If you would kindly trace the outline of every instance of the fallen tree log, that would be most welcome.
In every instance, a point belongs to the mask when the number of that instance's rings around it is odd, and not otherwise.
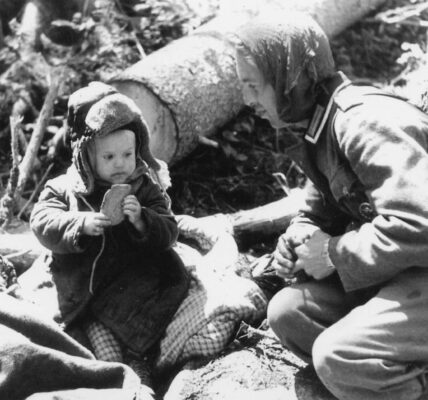
[[[263,205],[249,210],[245,210],[230,214],[217,214],[205,217],[199,218],[199,223],[203,226],[215,226],[233,232],[233,235],[238,242],[253,243],[263,238],[283,233],[289,224],[291,220],[297,213],[302,204],[304,193],[303,189],[296,188],[291,190],[290,195],[274,202]]]
[[[152,134],[151,147],[155,156],[171,164],[182,158],[194,149],[200,141],[200,137],[210,136],[236,115],[243,106],[243,102],[235,68],[235,52],[229,38],[237,26],[263,12],[272,11],[285,13],[290,10],[304,11],[314,16],[330,37],[336,34],[382,4],[386,0],[316,0],[253,0],[249,2],[239,0],[225,2],[218,16],[189,35],[173,42],[148,56],[122,73],[111,81],[120,91],[134,99],[143,112]]]
[[[381,6],[386,1],[368,0],[351,1],[347,0],[269,0],[269,6],[273,9],[279,12],[286,12],[292,10],[310,14],[322,27],[328,36],[332,37],[363,17],[363,16]],[[259,0],[220,0],[220,7],[219,18],[210,22],[205,26],[211,29],[220,22],[222,24],[215,28],[224,30],[225,26],[225,20],[232,29],[237,26],[248,21],[266,10],[266,3]]]

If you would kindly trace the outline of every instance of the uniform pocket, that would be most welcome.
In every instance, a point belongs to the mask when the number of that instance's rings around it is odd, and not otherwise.
[[[333,196],[340,208],[357,220],[363,222],[369,222],[377,215],[374,207],[367,197],[363,186],[353,171],[345,165],[340,165],[330,182],[330,188]]]
[[[348,168],[344,165],[339,165],[337,170],[330,182],[330,188],[332,192],[333,196],[338,203],[343,199],[348,197],[359,183],[358,179],[354,173]]]

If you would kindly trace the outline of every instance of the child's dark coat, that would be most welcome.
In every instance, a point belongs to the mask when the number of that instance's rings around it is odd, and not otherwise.
[[[48,181],[31,215],[31,227],[42,244],[52,252],[50,266],[57,289],[60,311],[67,326],[90,313],[108,327],[121,339],[125,346],[141,354],[160,338],[187,292],[189,280],[181,260],[171,248],[178,235],[177,224],[169,208],[169,201],[150,177],[148,166],[156,170],[160,167],[151,154],[149,146],[149,132],[138,108],[132,100],[117,92],[113,87],[96,82],[71,94],[68,106],[68,127],[73,146],[73,164],[64,175]],[[89,236],[82,233],[85,215],[90,211],[99,211],[105,191],[110,187],[109,183],[100,181],[94,174],[89,157],[89,143],[95,137],[102,137],[123,128],[132,130],[135,134],[137,167],[127,181],[142,207],[141,216],[145,227],[142,234],[126,219],[119,225],[107,228],[102,236]]]
[[[51,269],[58,292],[60,311],[67,325],[86,311],[90,310],[134,351],[143,352],[160,337],[187,292],[188,282],[187,276],[181,261],[171,248],[177,237],[177,228],[175,220],[169,211],[164,198],[158,186],[152,182],[148,175],[144,174],[132,184],[134,193],[142,205],[142,217],[147,227],[147,233],[142,237],[127,220],[116,226],[106,229],[104,236],[92,237],[81,234],[84,216],[83,211],[98,210],[106,188],[96,187],[94,193],[85,198],[73,192],[72,172],[48,181],[32,214],[31,225],[40,242],[52,251]]]

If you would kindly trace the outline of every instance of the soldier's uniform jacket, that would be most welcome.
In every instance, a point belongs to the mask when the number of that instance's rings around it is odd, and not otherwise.
[[[355,290],[384,282],[408,267],[428,267],[428,116],[420,110],[403,100],[372,87],[352,85],[342,74],[338,85],[334,86],[330,95],[320,100],[304,138],[288,148],[287,153],[303,170],[313,183],[308,185],[306,203],[299,214],[292,222],[291,230],[294,224],[315,224],[333,236],[329,243],[329,254],[347,291]]]

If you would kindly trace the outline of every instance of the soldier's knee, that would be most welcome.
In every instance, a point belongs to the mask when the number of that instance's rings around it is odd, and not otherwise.
[[[355,362],[354,352],[350,350],[349,331],[342,336],[337,330],[331,329],[327,329],[321,333],[315,341],[312,348],[312,359],[314,368],[318,376],[323,383],[332,393],[341,398],[345,395],[351,399],[360,399],[365,397],[359,396],[358,387],[362,380],[359,374],[362,374],[361,365]],[[349,397],[349,391],[353,392],[356,395]]]
[[[300,293],[290,288],[285,288],[276,294],[270,302],[268,307],[267,316],[269,325],[283,343],[287,342],[287,338],[293,338],[301,332],[300,326],[302,301]]]
[[[323,377],[328,378],[336,375],[336,371],[341,369],[340,363],[340,359],[336,356],[337,348],[337,344],[335,338],[330,335],[327,329],[318,336],[313,345],[312,352],[312,357],[313,365],[319,377],[323,380]]]

